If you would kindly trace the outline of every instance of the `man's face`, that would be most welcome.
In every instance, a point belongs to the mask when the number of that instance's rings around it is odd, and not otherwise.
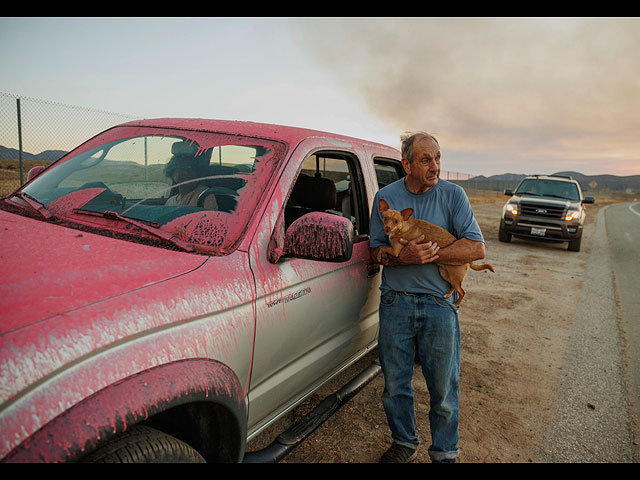
[[[407,177],[408,187],[412,186],[419,191],[425,191],[431,188],[437,184],[440,173],[440,150],[438,144],[428,136],[414,140],[414,154],[411,162],[403,158],[402,161]]]
[[[197,178],[197,170],[193,166],[189,165],[182,165],[181,167],[176,169],[172,174],[172,178],[175,183],[179,183],[187,181],[192,179]]]
[[[194,180],[201,177],[201,175],[198,170],[198,169],[191,165],[183,165],[178,168],[172,173],[171,177],[174,183],[179,186],[180,191],[184,193],[189,192],[193,190],[197,187],[199,182]]]

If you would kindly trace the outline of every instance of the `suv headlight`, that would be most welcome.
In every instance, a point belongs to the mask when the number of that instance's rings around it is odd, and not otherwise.
[[[566,215],[565,217],[565,221],[569,222],[570,221],[579,219],[580,215],[580,211],[578,210],[568,210]]]
[[[518,208],[516,204],[512,204],[508,203],[505,207],[505,211],[510,213],[515,216],[519,215],[518,214]]]

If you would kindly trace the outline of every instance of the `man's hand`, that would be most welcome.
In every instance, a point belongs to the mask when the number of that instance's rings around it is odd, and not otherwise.
[[[401,238],[399,240],[404,246],[398,257],[401,264],[424,264],[433,262],[439,258],[438,252],[440,248],[437,243],[429,242],[424,242],[426,236],[423,235],[411,241]]]
[[[411,241],[401,238],[400,243],[404,245],[397,258],[385,252],[380,252],[381,247],[377,247],[371,250],[371,257],[374,262],[386,266],[393,266],[405,264],[424,264],[433,262],[439,258],[438,252],[440,248],[436,243],[430,242],[424,242],[425,238],[423,235]]]

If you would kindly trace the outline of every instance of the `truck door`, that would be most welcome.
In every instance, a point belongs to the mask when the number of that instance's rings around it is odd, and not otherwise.
[[[312,211],[320,211],[349,218],[354,226],[355,240],[352,257],[348,262],[338,263],[284,257],[274,264],[267,257],[267,245],[276,233],[272,227],[268,237],[258,238],[252,243],[251,262],[256,281],[256,327],[254,356],[249,397],[249,431],[258,428],[278,413],[293,405],[351,361],[367,352],[377,342],[379,275],[368,279],[369,250],[368,243],[369,211],[363,171],[357,154],[354,150],[327,149],[311,146],[293,155],[281,180],[282,197],[276,192],[264,221],[266,225],[273,225],[275,216],[287,227],[297,218]]]

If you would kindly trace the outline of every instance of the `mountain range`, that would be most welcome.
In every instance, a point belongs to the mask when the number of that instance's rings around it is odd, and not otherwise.
[[[26,152],[22,151],[22,157],[24,160],[55,161],[62,157],[62,156],[68,152],[61,150],[46,150],[38,154],[33,154]],[[0,159],[19,159],[19,151],[14,148],[10,148],[0,145]]]
[[[554,173],[553,175],[565,176],[569,176],[577,180],[580,184],[583,190],[602,190],[623,191],[629,193],[640,192],[640,175],[623,176],[609,175],[585,175],[579,172],[567,171]],[[487,177],[482,175],[473,177],[466,181],[455,182],[458,183],[465,183],[467,182],[476,184],[481,183],[499,182],[512,183],[514,188],[527,174],[523,174],[505,173],[505,174],[494,175]],[[68,152],[60,150],[46,150],[38,154],[33,154],[23,151],[22,158],[26,160],[53,161],[57,160]],[[0,158],[18,159],[18,150],[0,145]]]
[[[604,174],[598,175],[586,175],[578,172],[570,171],[563,171],[552,174],[556,176],[568,176],[578,181],[583,190],[600,190],[623,191],[629,193],[640,192],[640,175],[620,176]],[[482,175],[470,178],[468,182],[505,182],[514,183],[514,186],[528,175],[522,174],[505,173],[503,174],[486,177]]]

